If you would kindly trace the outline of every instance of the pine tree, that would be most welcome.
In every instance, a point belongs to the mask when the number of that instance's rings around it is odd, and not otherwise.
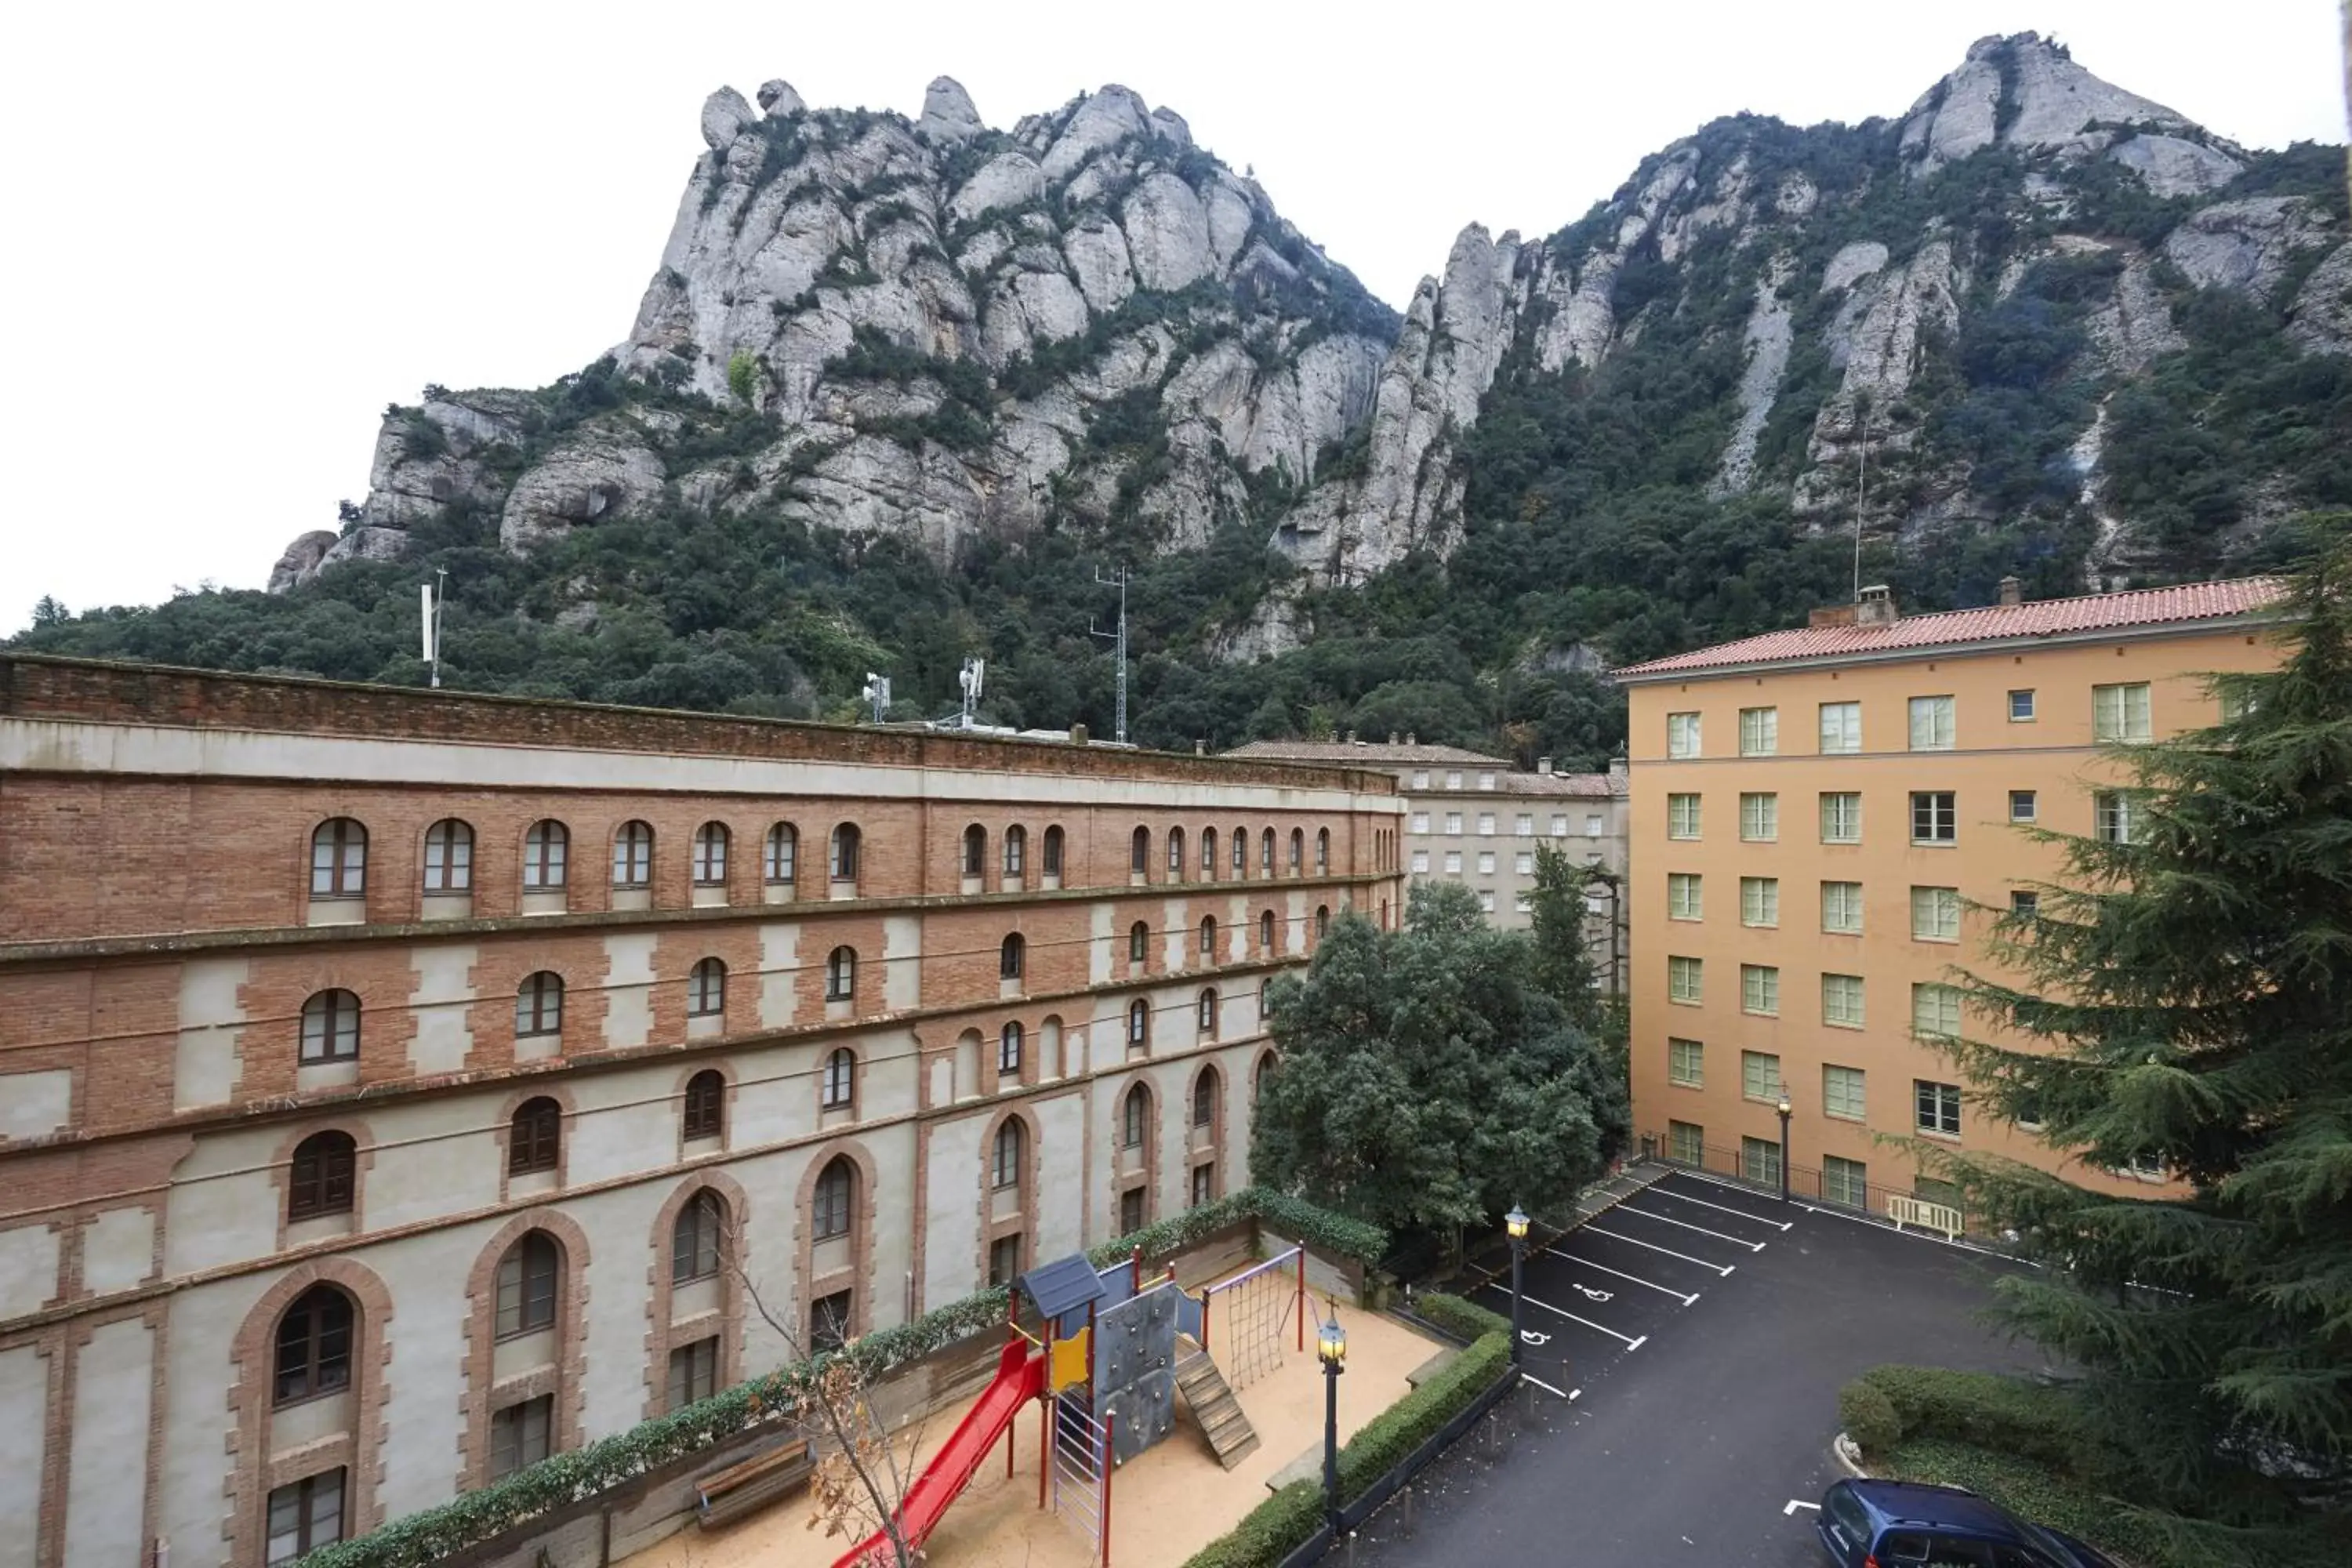
[[[2339,528],[2292,584],[2281,632],[2285,662],[2272,673],[2214,678],[2225,719],[2210,729],[2115,752],[2136,827],[2126,843],[2040,832],[2063,849],[2065,876],[2039,890],[2039,910],[2000,918],[1990,946],[2013,980],[1969,977],[1977,1016],[2008,1026],[2015,1045],[1971,1039],[1948,1046],[1981,1103],[2095,1168],[2158,1162],[2182,1186],[2158,1197],[2116,1196],[1986,1155],[1950,1161],[1970,1200],[2050,1268],[2001,1281],[1997,1316],[2077,1368],[2091,1427],[2135,1476],[2136,1500],[2175,1512],[2181,1529],[2235,1556],[2257,1539],[2212,1530],[2278,1520],[2282,1492],[2331,1492],[2352,1478],[2352,531]]]

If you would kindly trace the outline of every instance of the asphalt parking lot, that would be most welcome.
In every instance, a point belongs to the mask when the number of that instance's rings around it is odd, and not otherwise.
[[[1974,1319],[1999,1271],[2015,1266],[1971,1250],[1677,1171],[1526,1261],[1523,1365],[1538,1390],[1486,1439],[1468,1438],[1420,1479],[1411,1519],[1392,1504],[1360,1531],[1358,1561],[1402,1568],[1467,1563],[1559,1563],[1601,1568],[1654,1568],[1662,1561],[1802,1568],[1824,1564],[1807,1507],[1840,1472],[1831,1454],[1838,1387],[1863,1370],[1887,1361],[2025,1372],[2041,1365],[2033,1346],[2011,1344]],[[1475,1298],[1499,1313],[1510,1310],[1507,1276]]]

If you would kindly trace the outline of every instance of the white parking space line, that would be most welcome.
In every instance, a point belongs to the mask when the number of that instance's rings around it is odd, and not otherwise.
[[[1842,1219],[1889,1233],[2006,1261],[2022,1263],[2040,1269],[2043,1265],[2032,1259],[2020,1258],[1996,1249],[1949,1238],[1935,1232],[1917,1229],[1900,1229],[1861,1215],[1832,1208],[1817,1207],[1799,1201],[1796,1205],[1811,1214]]]
[[[1755,1242],[1643,1209],[1634,1208],[1628,1205],[1620,1204],[1617,1208],[1623,1212],[1646,1217],[1746,1247],[1754,1252],[1761,1252],[1768,1243],[1759,1241]]]
[[[1675,1298],[1685,1306],[1695,1303],[1698,1297],[1696,1292],[1685,1293],[1597,1263],[1576,1255],[1561,1251],[1556,1246],[1543,1249],[1546,1253],[1580,1266],[1643,1286]]]
[[[1734,1215],[1740,1218],[1771,1226],[1784,1233],[1790,1229],[1793,1222],[1777,1221],[1746,1211],[1695,1198],[1665,1186],[1661,1184],[1645,1190],[1658,1194]]]
[[[1799,1509],[1820,1511],[1820,1504],[1795,1500],[1790,1500],[1783,1508],[1784,1516],[1792,1517]]]
[[[1727,1277],[1736,1269],[1736,1265],[1718,1265],[1707,1260],[1684,1254],[1612,1231],[1606,1230],[1588,1223],[1580,1230],[1619,1240],[1713,1270],[1722,1277]]]
[[[1523,1296],[1527,1304],[1543,1309],[1580,1325],[1610,1336],[1627,1345],[1629,1350],[1637,1348],[1645,1342],[1648,1336],[1630,1337],[1605,1326],[1580,1317],[1573,1313],[1531,1296]],[[1495,1290],[1507,1298],[1510,1293],[1507,1288],[1491,1283],[1486,1288]]]
[[[1521,1370],[1521,1377],[1527,1382],[1568,1401],[1574,1401],[1580,1394],[1580,1389],[1570,1392],[1563,1392],[1553,1385]]]

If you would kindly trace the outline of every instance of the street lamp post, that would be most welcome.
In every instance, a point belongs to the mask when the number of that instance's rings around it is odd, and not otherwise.
[[[1791,1103],[1784,1091],[1779,1100],[1777,1110],[1780,1121],[1780,1182],[1781,1201],[1788,1202],[1790,1198],[1790,1126],[1792,1110]]]
[[[1512,1251],[1512,1306],[1510,1361],[1517,1367],[1522,1361],[1522,1330],[1523,1271],[1526,1238],[1528,1233],[1529,1218],[1516,1203],[1504,1218]]]
[[[1338,1487],[1337,1456],[1338,1452],[1337,1405],[1338,1380],[1344,1371],[1346,1335],[1336,1318],[1336,1306],[1331,1306],[1329,1320],[1318,1326],[1318,1353],[1325,1373],[1327,1394],[1324,1471],[1328,1528],[1335,1542],[1341,1528]]]

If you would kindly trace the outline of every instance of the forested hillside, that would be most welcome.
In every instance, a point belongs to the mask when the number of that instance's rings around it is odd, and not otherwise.
[[[1399,319],[1276,216],[1264,192],[1192,143],[1181,118],[1112,88],[1000,133],[940,83],[922,119],[803,108],[787,86],[713,95],[679,223],[625,347],[541,392],[447,392],[388,410],[367,498],[289,549],[270,593],[197,591],[151,609],[44,610],[25,648],[416,683],[416,584],[447,572],[444,681],[468,688],[772,714],[850,717],[866,670],[888,672],[908,718],[949,708],[962,657],[988,657],[992,721],[1111,730],[1108,569],[1130,568],[1136,738],[1171,747],[1353,728],[1600,763],[1622,740],[1605,667],[1790,623],[1851,593],[1856,565],[1913,608],[1984,603],[2011,572],[2036,596],[2272,566],[2295,514],[2352,505],[2352,271],[2342,150],[2245,151],[2095,78],[2027,34],[1986,41],[1900,119],[1800,129],[1748,114],[1717,121],[1646,161],[1618,194],[1544,240],[1469,229]]]

